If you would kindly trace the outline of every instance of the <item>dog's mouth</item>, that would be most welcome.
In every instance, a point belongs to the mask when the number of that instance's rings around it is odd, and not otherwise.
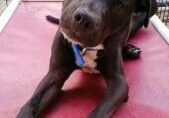
[[[61,30],[61,31],[65,39],[66,39],[70,42],[74,44],[84,45],[80,43],[77,39],[78,39],[80,38],[76,35],[75,34],[77,33],[73,32],[69,32],[69,33],[62,29]]]
[[[90,47],[94,47],[100,44],[100,42],[99,42],[95,39],[94,34],[90,33],[84,33],[73,31],[63,28],[61,28],[61,31],[65,39],[66,39],[70,42],[74,44],[83,45],[81,46]]]

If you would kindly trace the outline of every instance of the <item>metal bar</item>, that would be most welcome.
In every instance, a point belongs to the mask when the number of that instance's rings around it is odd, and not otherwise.
[[[12,1],[2,14],[0,17],[0,33],[1,33],[3,29],[4,29],[8,22],[11,17],[15,11],[20,2],[20,0],[12,0]]]
[[[150,20],[150,21],[157,30],[159,33],[168,44],[169,44],[169,30],[159,18],[158,16],[154,15]]]

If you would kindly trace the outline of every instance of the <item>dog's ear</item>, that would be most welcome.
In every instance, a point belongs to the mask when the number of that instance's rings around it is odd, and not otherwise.
[[[146,12],[146,16],[144,22],[144,26],[147,27],[149,23],[149,18],[153,15],[154,15],[157,10],[157,4],[156,0],[136,0],[136,12]]]

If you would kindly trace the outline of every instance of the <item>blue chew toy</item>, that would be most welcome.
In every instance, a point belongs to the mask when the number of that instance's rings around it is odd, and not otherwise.
[[[84,60],[80,52],[78,45],[74,44],[72,44],[73,51],[75,56],[77,66],[82,67],[83,63],[84,65]]]

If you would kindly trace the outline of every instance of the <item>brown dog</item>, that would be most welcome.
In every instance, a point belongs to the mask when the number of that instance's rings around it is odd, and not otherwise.
[[[59,23],[60,27],[57,32],[53,44],[52,49],[52,53],[50,61],[49,70],[47,74],[40,83],[34,93],[30,100],[23,106],[17,118],[38,118],[43,111],[55,101],[60,94],[62,86],[66,80],[73,71],[78,68],[82,69],[85,72],[96,73],[100,73],[104,76],[107,87],[107,94],[104,100],[94,111],[89,114],[88,118],[109,118],[112,113],[124,102],[128,99],[128,86],[124,78],[123,62],[122,57],[122,49],[127,45],[127,41],[130,35],[134,34],[135,32],[143,26],[147,27],[149,19],[156,11],[156,0],[65,0],[63,4],[62,15],[61,19]],[[79,58],[84,63],[79,63]]]

